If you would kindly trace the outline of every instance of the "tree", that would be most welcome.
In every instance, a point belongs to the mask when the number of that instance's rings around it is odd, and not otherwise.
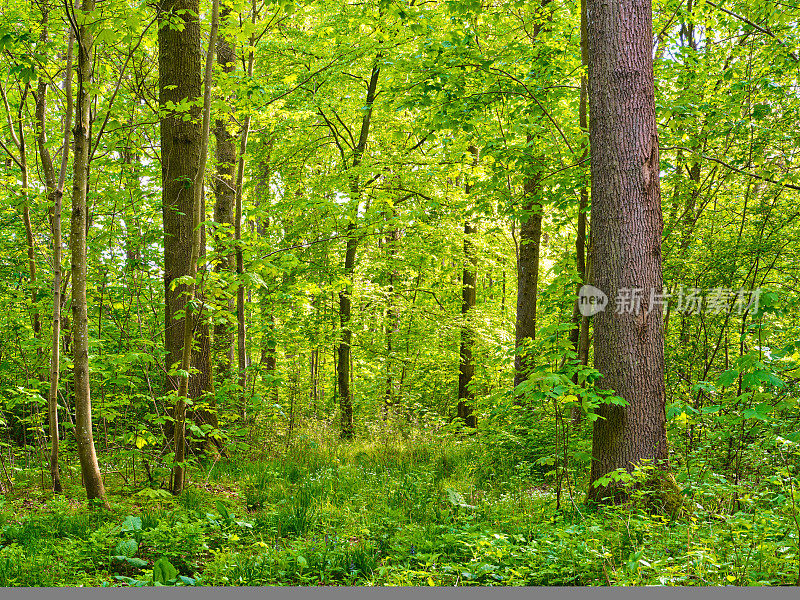
[[[52,204],[50,221],[53,243],[53,300],[50,372],[50,384],[47,401],[48,409],[48,423],[51,441],[50,462],[51,482],[55,492],[62,492],[59,465],[59,446],[58,393],[60,369],[60,348],[62,296],[61,292],[62,268],[62,225],[61,214],[65,180],[69,157],[69,141],[73,108],[72,85],[72,58],[75,35],[71,27],[68,36],[64,89],[66,97],[66,106],[63,130],[60,168],[57,175],[46,142],[47,90],[49,86],[45,77],[40,77],[37,86],[35,115],[37,124],[37,142],[48,199]],[[45,6],[42,10],[42,32],[39,39],[46,41],[48,37],[48,26],[49,8]]]
[[[459,368],[458,391],[457,416],[462,419],[465,425],[473,428],[477,426],[477,418],[474,413],[474,395],[471,386],[475,370],[475,363],[473,352],[475,333],[468,322],[461,326],[461,334],[459,354]],[[463,251],[464,251],[461,284],[462,297],[461,310],[462,318],[466,319],[476,303],[477,289],[477,267],[478,257],[474,240],[477,230],[475,224],[465,219],[464,226]],[[478,164],[478,151],[476,147],[470,146],[469,151],[473,158],[473,166]],[[473,184],[468,181],[465,186],[465,194],[469,196]]]
[[[72,14],[78,49],[77,74],[78,91],[75,105],[74,154],[71,227],[70,234],[72,288],[74,390],[76,419],[75,428],[76,439],[85,489],[89,500],[97,500],[108,506],[104,485],[94,446],[90,385],[87,289],[87,221],[88,163],[91,144],[91,116],[92,94],[90,90],[92,83],[92,68],[94,57],[94,42],[90,20],[95,9],[95,0],[82,0],[81,10]]]
[[[175,495],[182,492],[185,482],[185,413],[191,375],[192,359],[192,345],[197,316],[195,314],[195,301],[197,290],[198,261],[200,256],[201,236],[200,231],[203,207],[202,190],[208,151],[208,144],[210,131],[211,94],[214,53],[218,29],[219,7],[219,0],[214,0],[212,6],[211,27],[208,50],[206,56],[201,128],[199,142],[200,153],[196,172],[193,179],[193,186],[189,270],[189,291],[185,310],[180,375],[175,414],[176,423],[175,432],[175,463],[173,474],[172,490]]]
[[[238,281],[236,297],[237,330],[236,334],[237,380],[241,395],[239,399],[239,409],[240,415],[245,416],[245,397],[247,378],[246,329],[244,271],[244,259],[242,243],[243,196],[245,159],[249,137],[250,127],[252,116],[248,109],[241,132],[236,174],[234,212],[235,269]],[[247,49],[246,71],[248,79],[252,79],[254,67],[256,35],[255,29],[250,37]],[[251,9],[251,23],[254,27],[258,19],[257,0],[252,0]]]
[[[215,243],[218,254],[216,271],[229,274],[235,270],[235,257],[229,246],[233,227],[237,192],[236,185],[236,137],[233,132],[234,119],[232,115],[223,114],[217,117],[214,130],[216,141],[216,167],[217,171],[214,183],[215,205],[214,203]],[[228,379],[234,362],[234,335],[233,328],[228,319],[224,318],[215,323],[213,333],[213,342],[215,381],[220,382]],[[217,44],[217,61],[226,80],[235,70],[236,64],[234,50],[228,35],[220,35]],[[219,19],[224,23],[230,14],[230,7],[225,5]],[[233,298],[228,298],[226,302],[229,313],[233,311]],[[223,101],[230,101],[229,97]]]
[[[594,421],[590,499],[624,498],[621,489],[597,484],[600,478],[619,467],[630,471],[648,461],[660,470],[667,467],[662,309],[659,299],[662,292],[661,244],[662,222],[660,196],[658,136],[656,129],[652,48],[652,14],[649,0],[622,0],[611,5],[600,0],[589,0],[587,5],[589,52],[589,85],[592,194],[592,258],[594,285],[606,293],[611,301],[608,308],[595,316],[595,366],[603,376],[603,386],[613,389],[628,405],[603,404],[599,410],[600,418]]]
[[[356,223],[362,189],[358,172],[349,174],[349,190],[353,213],[346,228],[346,243],[344,263],[344,271],[346,279],[345,288],[339,292],[339,309],[341,336],[337,349],[337,381],[340,409],[340,435],[342,439],[352,439],[354,432],[351,381],[352,327],[350,323],[352,307],[351,299],[358,241],[356,234]],[[379,53],[372,68],[366,94],[366,100],[358,140],[352,148],[352,157],[348,166],[346,155],[342,157],[348,171],[356,170],[361,163],[367,144],[380,71],[380,63],[381,57]],[[339,135],[331,123],[331,131],[334,136]]]
[[[541,239],[542,235],[542,203],[541,199],[542,189],[541,180],[542,176],[540,164],[533,164],[528,167],[534,171],[525,178],[523,189],[523,215],[520,220],[520,236],[517,266],[517,301],[515,335],[518,350],[515,359],[515,387],[526,380],[531,361],[524,350],[520,351],[526,340],[533,340],[536,336],[536,317]],[[528,133],[528,141],[533,137]]]
[[[520,235],[517,265],[517,301],[515,333],[517,352],[515,356],[515,387],[526,380],[528,372],[531,367],[531,358],[524,350],[520,351],[527,340],[536,339],[538,290],[542,229],[543,208],[542,197],[545,159],[539,155],[528,156],[527,171],[523,185],[522,213],[520,219]],[[537,41],[544,28],[544,14],[535,21],[533,28],[533,40]],[[530,129],[526,136],[528,150],[535,139]],[[540,9],[545,9],[552,0],[541,0]],[[542,60],[546,60],[547,54],[542,52]]]
[[[159,7],[158,45],[159,49],[159,105],[163,111],[160,119],[161,137],[162,209],[164,240],[165,348],[167,352],[165,362],[168,371],[182,360],[184,322],[182,315],[185,307],[188,287],[184,281],[175,282],[190,273],[191,248],[188,242],[193,235],[192,222],[195,178],[200,160],[202,127],[198,99],[201,94],[200,24],[198,20],[199,0],[165,0]],[[208,325],[204,319],[198,323],[198,347],[192,362],[198,370],[197,376],[191,379],[190,397],[197,399],[210,390],[211,382]],[[167,390],[177,390],[180,378],[173,374],[167,376]]]

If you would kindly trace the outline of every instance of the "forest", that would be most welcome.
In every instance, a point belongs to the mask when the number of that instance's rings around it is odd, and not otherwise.
[[[800,6],[793,0],[495,0],[0,0],[0,582],[0,586],[800,586],[800,129]]]

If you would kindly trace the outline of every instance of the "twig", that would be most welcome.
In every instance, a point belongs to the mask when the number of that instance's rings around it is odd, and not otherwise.
[[[680,146],[674,146],[670,147],[663,147],[659,150],[683,150],[689,152],[707,160],[717,163],[730,170],[753,178],[777,185],[786,188],[800,191],[800,186],[787,183],[782,183],[773,179],[756,174],[736,167],[719,159],[705,155],[693,149]]]

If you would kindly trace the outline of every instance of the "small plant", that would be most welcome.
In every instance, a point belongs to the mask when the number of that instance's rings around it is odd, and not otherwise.
[[[195,586],[199,584],[197,579],[179,574],[176,568],[166,558],[162,557],[155,561],[150,579],[137,579],[121,575],[115,575],[116,579],[133,587],[156,586]]]
[[[203,501],[203,496],[201,492],[194,488],[188,488],[180,495],[179,500],[181,506],[188,511],[196,512],[201,509]]]

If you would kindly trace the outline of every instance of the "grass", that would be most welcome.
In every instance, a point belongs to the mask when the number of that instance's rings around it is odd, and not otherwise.
[[[691,483],[696,492],[692,512],[677,520],[644,511],[644,503],[590,510],[577,501],[558,508],[548,478],[519,460],[504,473],[486,440],[445,435],[386,439],[384,435],[345,444],[308,431],[297,443],[274,455],[234,456],[197,468],[191,475],[192,485],[178,497],[158,497],[129,488],[111,498],[112,510],[90,509],[67,498],[80,496],[79,481],[70,483],[64,498],[30,486],[9,496],[0,510],[0,586],[109,585],[151,584],[166,560],[175,570],[172,584],[233,585],[700,585],[792,584],[797,580],[797,537],[786,503],[775,500],[776,491],[766,487],[752,490],[748,501],[721,517],[718,499],[732,492],[723,479]]]

